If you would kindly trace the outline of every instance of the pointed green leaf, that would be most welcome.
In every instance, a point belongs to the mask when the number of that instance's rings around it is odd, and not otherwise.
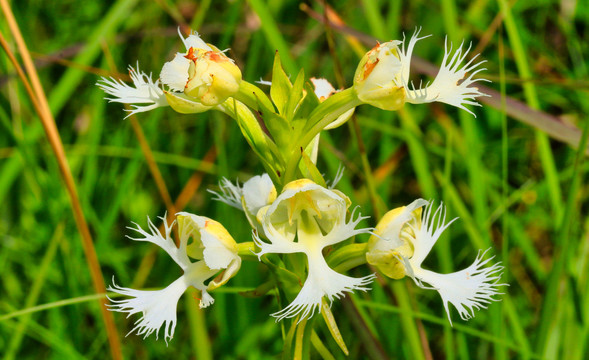
[[[311,160],[308,154],[303,151],[302,154],[302,160],[300,163],[300,169],[304,177],[310,179],[316,183],[321,186],[326,187],[326,184],[321,173],[319,171],[316,166]]]
[[[333,338],[336,342],[342,351],[346,356],[349,355],[349,352],[339,329],[336,322],[332,312],[325,298],[322,298],[322,310],[321,312],[327,326]]]
[[[258,108],[258,112],[264,123],[267,129],[273,138],[278,148],[284,151],[289,148],[292,136],[291,133],[291,128],[287,120],[281,115],[274,112],[273,108],[268,108],[264,102],[260,101],[257,104]]]
[[[240,81],[240,88],[238,93],[233,97],[237,100],[243,103],[254,110],[258,110],[258,103],[262,103],[267,108],[274,108],[273,104],[266,94],[257,86],[244,80]]]
[[[283,360],[291,360],[292,358],[292,352],[294,339],[297,327],[297,322],[293,321],[289,330],[285,337],[284,342],[282,357]]]
[[[214,108],[227,114],[236,120],[241,131],[250,146],[259,157],[269,175],[275,183],[280,183],[280,174],[284,174],[284,166],[285,162],[280,152],[270,137],[264,132],[255,116],[247,106],[233,98],[227,100]]]
[[[285,109],[288,99],[292,85],[288,77],[284,71],[281,65],[280,58],[278,52],[276,52],[274,61],[272,79],[272,83],[270,93],[272,100],[277,108],[280,114],[284,114]]]
[[[289,93],[287,105],[285,111],[285,116],[287,120],[293,119],[296,112],[300,104],[305,96],[305,92],[303,90],[304,82],[304,71],[305,70],[301,69],[296,79],[294,84]]]

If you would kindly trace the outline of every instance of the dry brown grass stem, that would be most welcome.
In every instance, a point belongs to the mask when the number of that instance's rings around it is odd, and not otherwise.
[[[27,72],[31,86],[26,89],[29,94],[44,128],[46,135],[54,154],[70,200],[75,221],[81,237],[82,245],[90,272],[94,289],[97,294],[106,293],[104,281],[90,231],[82,210],[74,179],[72,175],[55,121],[51,113],[48,102],[31,57],[9,4],[6,0],[0,0],[0,5],[17,46]],[[121,345],[112,314],[105,308],[106,298],[100,297],[100,309],[107,333],[111,354],[114,359],[122,359]],[[6,52],[18,71],[18,65],[9,48],[5,47]],[[19,74],[26,88],[28,82],[22,70]]]

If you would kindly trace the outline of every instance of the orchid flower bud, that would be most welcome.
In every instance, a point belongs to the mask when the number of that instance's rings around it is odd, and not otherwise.
[[[195,31],[185,39],[180,35],[186,47],[186,53],[177,53],[173,60],[164,64],[160,76],[162,83],[175,93],[183,93],[191,100],[206,107],[210,107],[221,104],[229,97],[238,92],[241,80],[241,72],[237,65],[221,51],[214,46],[205,44]]]
[[[256,217],[259,210],[264,207],[272,203],[277,198],[277,193],[274,185],[268,174],[264,174],[255,176],[246,181],[241,187],[238,181],[234,184],[224,177],[219,183],[220,192],[209,190],[208,191],[216,196],[212,199],[219,201],[238,209],[243,210],[251,226],[258,231],[263,231],[259,222]]]

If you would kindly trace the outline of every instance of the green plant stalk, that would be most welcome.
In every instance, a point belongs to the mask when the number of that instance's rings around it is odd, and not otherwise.
[[[63,234],[63,223],[59,223],[43,257],[34,281],[29,291],[24,307],[27,308],[31,308],[37,301],[46,278],[49,268],[55,256],[56,251]],[[4,359],[8,360],[16,358],[16,355],[21,343],[32,313],[28,313],[22,316],[12,336],[7,348]]]
[[[541,161],[548,183],[549,192],[551,203],[558,223],[563,216],[562,197],[557,171],[547,135],[537,130],[535,134]],[[527,79],[532,79],[532,74],[527,61],[527,52],[519,35],[518,29],[507,0],[498,0],[504,18],[504,22],[513,52],[518,70],[522,78]],[[532,109],[540,110],[540,105],[535,86],[533,82],[524,82],[523,85],[524,94],[527,102]]]
[[[258,156],[267,172],[275,184],[280,182],[278,173],[282,167],[280,156],[280,152],[274,143],[262,130],[257,120],[246,105],[236,100],[233,101],[232,105],[229,100],[215,108],[223,112],[236,120],[246,140],[252,149]]]
[[[589,132],[589,120],[585,119],[584,124],[583,133],[580,144],[576,152],[573,174],[564,210],[563,221],[559,224],[557,232],[561,245],[556,257],[554,264],[547,281],[548,287],[543,303],[540,326],[538,334],[537,350],[544,356],[547,349],[549,328],[553,323],[553,316],[558,300],[559,294],[559,290],[565,277],[566,263],[570,257],[571,238],[570,233],[571,222],[575,218],[574,211],[577,205],[576,200],[578,196],[581,177],[580,169],[585,157],[584,150],[588,142]]]
[[[193,352],[197,359],[208,360],[213,360],[211,339],[209,337],[207,330],[206,320],[202,309],[198,308],[195,297],[198,293],[194,288],[190,288],[187,292],[184,297],[189,320],[191,341]]]
[[[329,351],[329,350],[323,343],[315,331],[314,329],[312,332],[311,338],[311,342],[317,352],[318,352],[322,359],[327,360],[336,360],[336,359]]]
[[[353,88],[349,88],[331,96],[318,106],[310,115],[307,123],[301,137],[296,141],[286,165],[286,169],[281,184],[285,184],[296,179],[296,171],[302,155],[300,149],[305,149],[315,136],[321,132],[325,127],[347,111],[361,104]]]
[[[509,267],[509,241],[508,226],[509,222],[508,191],[508,134],[506,108],[506,95],[505,66],[505,59],[502,27],[500,27],[499,40],[499,65],[500,79],[501,111],[501,175],[502,179],[501,184],[501,201],[505,209],[501,221],[502,245],[502,259]],[[505,334],[505,322],[497,320],[498,324],[496,334]],[[509,283],[509,271],[505,271],[502,276],[505,283]],[[501,306],[499,319],[504,319],[506,311]],[[503,348],[501,354],[504,359],[506,356],[506,348]]]

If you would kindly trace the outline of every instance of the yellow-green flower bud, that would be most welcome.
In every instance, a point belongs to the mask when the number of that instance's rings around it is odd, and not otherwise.
[[[402,257],[409,258],[413,256],[414,249],[413,242],[409,239],[414,236],[412,227],[410,224],[414,226],[421,221],[421,209],[428,203],[424,200],[420,199],[407,206],[400,207],[387,212],[376,227],[374,233],[369,240],[366,258],[368,263],[375,266],[385,275],[394,279],[400,279],[407,275],[406,268],[401,259]]]
[[[223,102],[229,97],[238,92],[241,80],[241,70],[234,64],[233,60],[224,55],[223,53],[215,51],[205,51],[199,50],[199,53],[190,64],[189,71],[189,79],[184,90],[185,94],[196,99],[205,105],[214,106]]]
[[[359,99],[365,103],[386,110],[397,110],[404,105],[406,96],[401,77],[402,64],[398,52],[398,45],[402,43],[399,41],[392,41],[382,44],[378,44],[364,55],[357,68],[354,78],[354,87]]]
[[[160,76],[161,82],[174,92],[184,94],[193,101],[209,107],[221,104],[229,97],[236,94],[239,90],[241,79],[241,72],[237,65],[221,51],[215,47],[204,43],[197,34],[191,34],[188,38],[183,40],[187,49],[187,53],[177,53],[173,60],[164,64]],[[180,108],[179,112],[194,112],[190,105],[174,99]],[[202,111],[209,110],[205,107]]]

